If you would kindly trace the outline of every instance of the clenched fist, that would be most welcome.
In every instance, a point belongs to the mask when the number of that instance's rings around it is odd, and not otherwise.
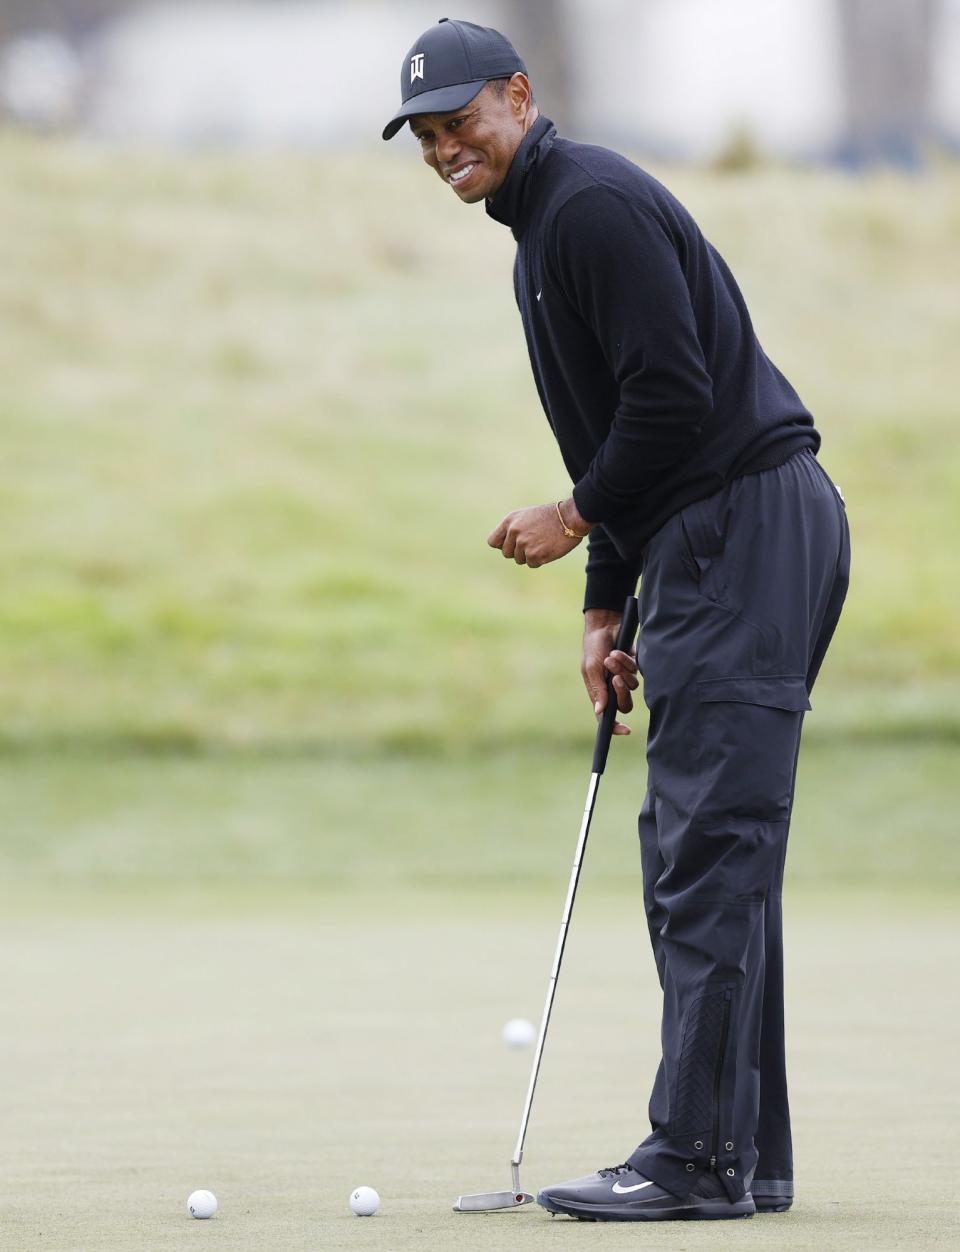
[[[580,515],[571,499],[561,502],[560,507],[564,521],[559,518],[556,504],[547,504],[515,510],[507,515],[488,537],[487,541],[490,546],[501,550],[504,557],[531,568],[535,568],[565,556],[577,546],[592,527]],[[564,525],[578,533],[571,537],[564,533]]]

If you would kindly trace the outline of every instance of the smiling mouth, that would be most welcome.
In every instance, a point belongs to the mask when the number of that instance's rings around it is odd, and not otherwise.
[[[478,166],[479,162],[473,162],[452,173],[448,176],[448,180],[452,186],[457,186],[467,180]]]

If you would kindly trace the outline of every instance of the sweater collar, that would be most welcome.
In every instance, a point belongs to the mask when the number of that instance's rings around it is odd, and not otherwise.
[[[552,146],[557,134],[555,125],[548,118],[540,115],[523,138],[514,156],[503,183],[492,200],[486,200],[486,212],[492,218],[510,227],[515,239],[519,239],[526,225],[526,217],[530,206],[531,188],[536,170]]]

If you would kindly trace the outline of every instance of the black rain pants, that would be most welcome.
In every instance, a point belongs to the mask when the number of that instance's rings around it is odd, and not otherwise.
[[[849,576],[849,533],[842,497],[810,451],[802,451],[778,467],[734,479],[713,496],[683,508],[653,538],[645,550],[638,657],[649,714],[647,795],[639,820],[645,908],[663,996],[662,1057],[648,1108],[652,1132],[629,1158],[633,1168],[677,1195],[687,1195],[704,1170],[715,1170],[732,1200],[753,1186],[757,1195],[792,1196],[793,1167],[784,1049],[781,889],[802,722],[809,696],[840,614]]]

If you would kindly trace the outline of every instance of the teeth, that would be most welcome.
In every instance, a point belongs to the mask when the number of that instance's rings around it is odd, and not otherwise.
[[[474,168],[476,163],[472,163],[460,171],[450,175],[450,182],[458,182],[471,173]]]

